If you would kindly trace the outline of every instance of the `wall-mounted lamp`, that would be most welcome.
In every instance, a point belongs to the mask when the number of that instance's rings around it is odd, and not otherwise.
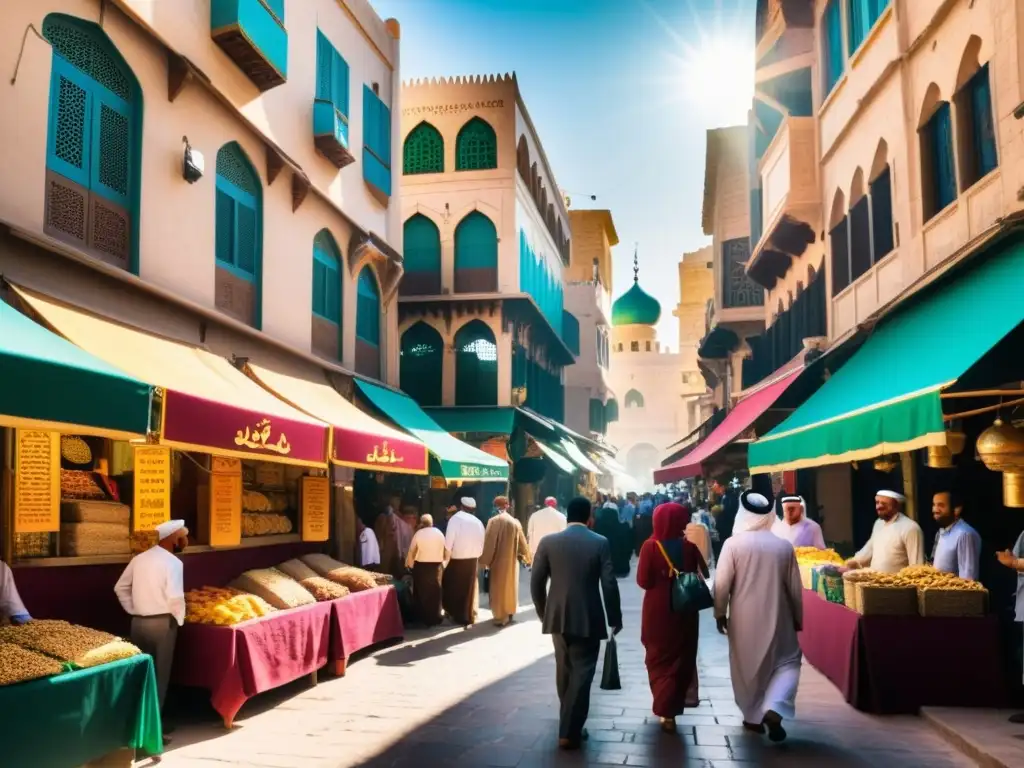
[[[182,171],[183,178],[190,184],[194,183],[203,177],[204,170],[204,159],[202,154],[199,150],[192,148],[188,141],[187,136],[183,136],[183,148]]]

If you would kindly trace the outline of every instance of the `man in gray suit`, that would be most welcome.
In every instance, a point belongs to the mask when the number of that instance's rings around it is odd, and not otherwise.
[[[616,635],[622,628],[620,597],[613,569],[609,540],[586,528],[592,511],[589,500],[577,497],[567,507],[568,526],[564,532],[546,535],[541,541],[534,560],[531,581],[531,594],[538,616],[542,618],[543,633],[552,635],[556,660],[556,685],[560,701],[559,748],[576,750],[587,736],[584,726],[589,711],[591,686],[595,674],[601,641],[607,638],[605,607],[607,611],[607,623]]]

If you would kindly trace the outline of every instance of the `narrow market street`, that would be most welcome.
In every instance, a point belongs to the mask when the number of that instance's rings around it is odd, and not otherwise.
[[[620,580],[626,624],[618,642],[622,691],[602,692],[594,682],[588,744],[577,754],[555,749],[557,716],[552,649],[528,603],[528,573],[523,573],[518,622],[500,631],[491,626],[486,610],[474,629],[409,630],[405,642],[354,661],[344,679],[326,679],[313,688],[305,680],[262,696],[243,707],[233,731],[225,732],[213,714],[195,715],[197,722],[179,727],[161,765],[170,768],[209,768],[227,765],[293,768],[452,766],[505,766],[512,767],[606,765],[711,767],[739,766],[928,768],[956,768],[975,764],[948,745],[924,720],[912,717],[870,717],[848,707],[833,686],[805,663],[798,702],[799,720],[789,724],[789,741],[778,747],[743,733],[730,688],[727,641],[716,633],[709,614],[703,615],[700,654],[701,706],[679,719],[680,736],[663,735],[650,711],[650,699],[639,636],[641,593],[631,577]]]

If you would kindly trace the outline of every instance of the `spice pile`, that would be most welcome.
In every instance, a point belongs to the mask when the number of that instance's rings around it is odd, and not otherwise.
[[[796,547],[795,552],[797,559],[799,565],[809,565],[828,564],[843,565],[845,561],[841,556],[832,549],[819,549],[815,547]]]
[[[186,622],[227,626],[268,615],[276,610],[262,599],[254,595],[230,588],[203,587],[191,590],[185,594],[186,608]]]
[[[36,620],[23,625],[0,628],[0,645],[16,647],[35,656],[30,656],[5,647],[0,658],[0,685],[58,673],[67,668],[88,668],[135,656],[142,652],[136,646],[109,633],[56,620]],[[43,665],[36,656],[53,663]],[[9,662],[15,666],[14,672],[7,668]]]

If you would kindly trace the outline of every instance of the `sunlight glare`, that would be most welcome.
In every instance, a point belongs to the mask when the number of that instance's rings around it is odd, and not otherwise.
[[[681,74],[686,102],[697,111],[697,115],[707,127],[717,127],[745,122],[754,92],[754,52],[752,48],[730,37],[716,36],[703,38],[698,48],[687,47],[681,59]]]

